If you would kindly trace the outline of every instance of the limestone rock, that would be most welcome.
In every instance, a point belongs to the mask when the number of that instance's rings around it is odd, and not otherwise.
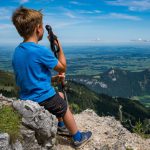
[[[2,105],[12,105],[13,99],[12,98],[8,98],[4,96],[1,94],[0,95],[0,107],[1,109]]]
[[[23,148],[22,144],[18,139],[14,144],[13,142],[11,146],[13,150],[23,150]]]
[[[23,126],[22,126],[21,130],[22,140],[22,145],[24,149],[25,150],[41,150],[41,146],[39,145],[35,136],[35,131],[34,131]]]
[[[0,98],[0,106],[7,105],[11,105],[21,114],[22,118],[22,125],[20,130],[20,134],[21,140],[20,138],[14,143],[10,143],[10,138],[8,134],[7,133],[1,134],[0,135],[0,150],[49,150],[49,149],[53,150],[57,148],[55,146],[56,142],[57,124],[58,122],[55,116],[51,114],[37,103],[29,100],[24,101],[22,100],[14,100],[10,98],[4,97],[1,93]]]
[[[10,136],[6,133],[0,133],[0,150],[11,150],[10,147],[9,143],[10,141]]]
[[[52,138],[55,138],[55,136],[57,132],[57,120],[55,116],[51,114],[37,103],[29,100],[24,101],[18,100],[13,102],[13,107],[22,115],[22,119],[23,125],[24,125],[30,128],[35,131],[35,135],[38,141],[38,143],[46,146],[47,145],[52,145],[47,141],[51,141]]]

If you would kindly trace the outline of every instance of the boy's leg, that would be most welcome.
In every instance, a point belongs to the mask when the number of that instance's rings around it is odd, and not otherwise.
[[[65,124],[68,129],[73,136],[78,130],[76,123],[72,114],[70,110],[69,109],[68,107],[67,110],[63,118]]]
[[[63,118],[63,120],[66,126],[72,135],[74,145],[76,148],[80,148],[81,147],[85,145],[83,144],[86,144],[90,139],[92,135],[92,132],[90,131],[84,132],[80,132],[78,129],[72,113],[71,112],[68,106],[67,105],[67,110],[66,112],[62,118],[59,118],[60,122],[62,119]],[[62,93],[59,93],[59,94],[64,100],[64,97]]]
[[[62,92],[58,92],[60,96],[64,99],[64,94]]]
[[[69,111],[69,107],[67,107],[67,110],[63,118],[59,117],[61,118],[58,118],[59,123],[60,122],[64,121],[65,124],[67,128],[73,136],[78,130],[76,123],[72,114],[70,110]],[[61,96],[64,100],[64,96],[62,92],[59,92],[60,98]]]
[[[57,117],[57,118],[59,122],[63,122],[63,118],[61,117]],[[60,96],[64,99],[64,94],[62,92],[58,92]]]

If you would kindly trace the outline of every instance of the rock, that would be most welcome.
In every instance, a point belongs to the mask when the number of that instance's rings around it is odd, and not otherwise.
[[[98,150],[110,150],[109,146],[107,145],[102,146],[100,149],[95,149]]]
[[[113,145],[112,146],[112,150],[126,150],[126,148],[124,142],[118,141]]]
[[[39,145],[35,136],[35,131],[34,131],[23,126],[22,126],[21,130],[22,140],[22,145],[24,149],[25,150],[41,150],[41,146]],[[18,150],[20,150],[19,148]]]
[[[11,105],[12,105],[13,100],[10,98],[8,98],[4,96],[1,94],[0,95],[0,108],[4,105],[10,106]]]
[[[35,131],[35,135],[37,140],[38,140],[38,143],[44,146],[49,147],[53,147],[49,145],[55,145],[49,142],[50,141],[54,138],[55,138],[57,131],[57,120],[55,116],[51,114],[37,103],[29,100],[24,101],[18,100],[13,102],[13,106],[22,116],[22,121],[23,125],[24,125],[30,128]]]
[[[0,133],[0,150],[11,150],[10,147],[9,142],[10,144],[10,136],[6,133]]]
[[[23,150],[23,147],[20,141],[17,140],[15,143],[12,143],[12,146],[11,146],[13,150]]]
[[[10,143],[10,138],[8,134],[7,133],[3,134],[0,134],[0,150],[47,150],[52,149],[50,150],[55,150],[56,148],[55,143],[56,145],[57,122],[58,124],[58,122],[55,116],[51,114],[37,103],[29,100],[24,101],[14,99],[16,100],[4,97],[1,93],[0,98],[0,106],[7,105],[11,105],[21,114],[22,118],[22,126],[21,126],[19,139],[14,143]]]
[[[119,121],[118,121],[113,117],[108,116],[104,117],[100,117],[92,110],[86,110],[79,114],[74,115],[75,119],[79,129],[82,131],[88,130],[92,131],[93,135],[92,139],[81,149],[84,150],[125,150],[128,148],[132,149],[133,150],[150,150],[150,139],[142,139],[139,135],[135,134],[132,133],[123,127]],[[74,148],[72,148],[69,140],[61,140],[57,146],[57,149],[62,150],[74,150]]]

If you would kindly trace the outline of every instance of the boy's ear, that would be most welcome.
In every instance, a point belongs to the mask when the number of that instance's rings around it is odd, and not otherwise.
[[[42,25],[38,24],[36,28],[38,33],[39,31],[40,33],[41,28],[42,30]]]
[[[38,29],[40,25],[38,23],[37,27]]]
[[[42,24],[38,24],[38,27],[41,28],[42,28]]]

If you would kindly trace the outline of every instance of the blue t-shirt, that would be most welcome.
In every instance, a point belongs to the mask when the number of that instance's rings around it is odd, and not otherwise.
[[[56,92],[55,91],[51,84],[51,72],[50,70],[54,68],[57,65],[58,61],[55,57],[51,50],[45,47],[40,45],[33,42],[23,42],[25,43],[20,43],[20,44],[15,50],[12,60],[12,64],[14,71],[16,81],[16,85],[20,88],[19,94],[19,98],[22,100],[31,100],[39,103],[45,100],[50,97],[54,96]]]

